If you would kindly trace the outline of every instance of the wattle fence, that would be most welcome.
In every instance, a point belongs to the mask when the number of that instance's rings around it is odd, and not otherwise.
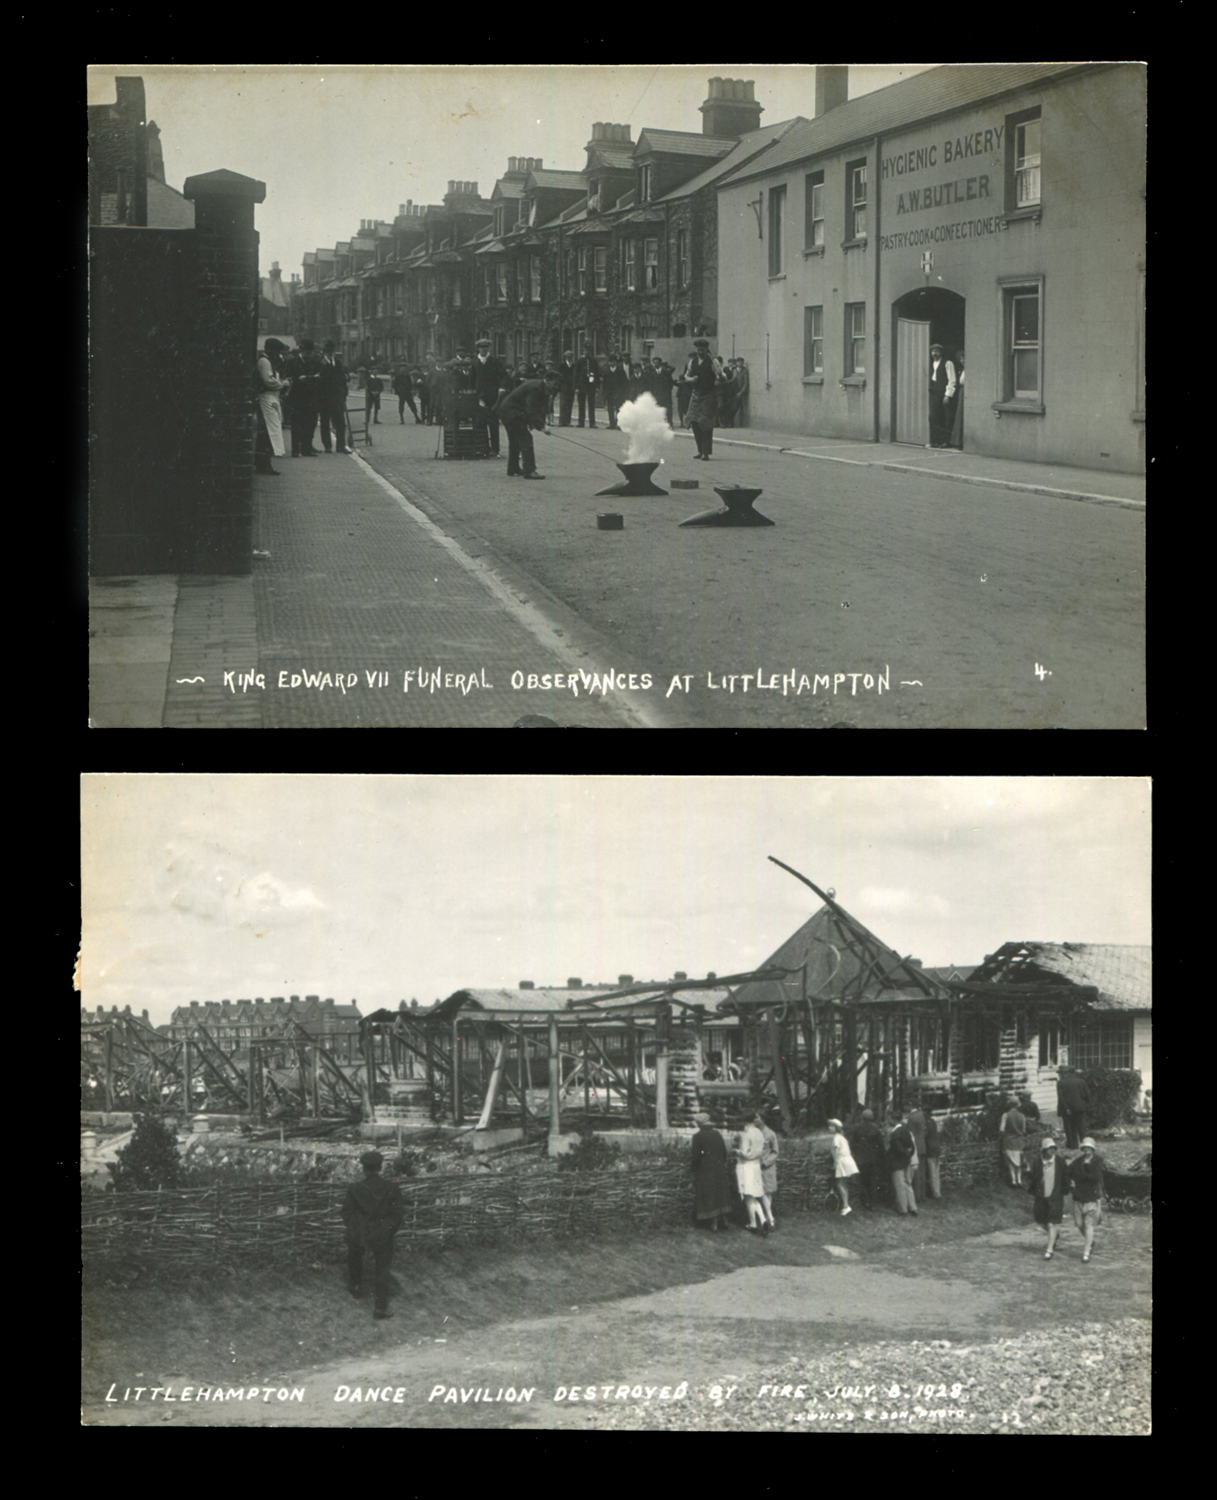
[[[600,1171],[523,1170],[491,1176],[433,1175],[400,1181],[405,1214],[396,1242],[404,1250],[459,1244],[500,1243],[547,1237],[591,1237],[689,1223],[693,1195],[687,1165],[677,1157],[668,1163],[625,1158],[616,1168]],[[347,1182],[212,1185],[202,1189],[88,1195],[83,1204],[82,1240],[86,1259],[146,1257],[168,1267],[201,1268],[213,1263],[272,1260],[277,1266],[334,1260],[343,1254],[341,1209]],[[831,1211],[831,1158],[808,1142],[783,1142],[775,1209],[778,1216],[800,1211]],[[997,1147],[987,1144],[945,1150],[940,1164],[944,1193],[998,1180]]]

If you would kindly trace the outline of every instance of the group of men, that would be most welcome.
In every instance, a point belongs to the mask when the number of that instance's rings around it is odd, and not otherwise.
[[[255,466],[259,473],[276,475],[270,457],[286,455],[281,430],[290,426],[292,457],[318,457],[314,441],[319,423],[323,453],[348,453],[346,404],[348,391],[348,374],[337,354],[335,341],[327,341],[319,354],[312,339],[304,338],[293,351],[276,338],[268,338],[255,366],[254,386],[258,407],[259,427]]]

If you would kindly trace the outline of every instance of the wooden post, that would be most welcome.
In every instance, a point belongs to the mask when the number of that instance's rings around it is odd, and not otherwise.
[[[590,1082],[588,1074],[588,1057],[586,1033],[581,1024],[580,1031],[582,1046],[582,1061],[585,1107],[585,1117],[590,1111]]]
[[[453,1121],[456,1125],[463,1124],[463,1111],[459,1022],[459,1017],[454,1017],[452,1025],[451,1098]]]
[[[628,1119],[630,1126],[634,1124],[636,1091],[636,1049],[637,1043],[634,1017],[630,1015],[626,1020],[628,1056],[627,1091]]]
[[[524,1076],[525,1066],[526,1040],[522,1024],[517,1034],[517,1075],[520,1109],[520,1122],[522,1128],[526,1134],[528,1117],[527,1104],[527,1084]]]
[[[856,1052],[856,1018],[853,1010],[847,1009],[844,1013],[844,1066],[843,1070],[846,1092],[843,1100],[837,1107],[843,1122],[856,1110],[857,1101]]]
[[[656,1099],[655,1128],[659,1131],[668,1130],[668,1042],[671,1010],[669,1005],[663,1005],[658,1009],[656,1021]]]
[[[103,1035],[104,1077],[104,1085],[107,1114],[113,1111],[114,1105],[113,1082],[113,1034],[111,1029],[107,1028]]]
[[[191,1043],[189,1037],[184,1040],[183,1055],[183,1075],[184,1107],[188,1119],[192,1110],[193,1098],[193,1086]]]
[[[768,1027],[773,1060],[773,1067],[784,1131],[788,1134],[792,1128],[792,1116],[790,1095],[782,1051],[783,1040],[782,1029],[774,1008],[770,1006],[767,1010]]]
[[[434,1046],[432,1022],[424,1022],[425,1073],[431,1117],[435,1120],[438,1101],[436,1097],[435,1087]]]
[[[561,1071],[558,1024],[556,1017],[551,1017],[548,1024],[549,1104],[551,1136],[557,1137],[560,1132],[560,1118],[559,1091],[561,1079]]]
[[[320,1043],[314,1042],[312,1046],[312,1098],[314,1119],[320,1116],[320,1075],[321,1067],[320,1054],[321,1048]]]

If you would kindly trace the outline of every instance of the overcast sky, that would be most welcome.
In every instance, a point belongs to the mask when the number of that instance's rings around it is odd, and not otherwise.
[[[373,1009],[416,997],[424,1005],[459,988],[615,980],[624,971],[643,979],[739,972],[758,966],[821,904],[812,892],[766,860],[771,853],[810,877],[892,946],[929,964],[974,963],[1009,939],[1149,943],[1149,786],[1142,779],[900,779],[90,775],[82,783],[84,869],[83,1004],[147,1009],[157,1025],[187,1001],[317,994]]]
[[[89,103],[113,102],[116,74],[144,77],[148,115],[161,129],[167,183],[180,190],[189,176],[226,168],[266,182],[267,196],[257,213],[263,273],[278,259],[285,278],[301,270],[303,252],[351,238],[363,218],[391,220],[401,202],[440,203],[450,179],[475,181],[486,198],[512,155],[541,158],[546,168],[581,171],[593,122],[630,123],[635,142],[644,127],[700,132],[708,79],[719,76],[754,80],[764,125],[814,112],[812,67],[756,67],[746,64],[620,67],[169,67],[133,64],[95,66],[89,69]],[[867,93],[932,64],[851,67],[849,96]]]

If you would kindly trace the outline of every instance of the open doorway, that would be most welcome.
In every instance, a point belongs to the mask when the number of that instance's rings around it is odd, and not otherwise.
[[[955,365],[957,374],[961,371],[964,346],[965,300],[960,294],[938,287],[923,287],[910,292],[893,303],[893,343],[896,353],[893,372],[892,413],[893,441],[924,446],[929,439],[929,392],[930,346],[935,343],[943,345],[946,357]],[[963,447],[963,402],[961,390],[955,405],[952,446]]]

